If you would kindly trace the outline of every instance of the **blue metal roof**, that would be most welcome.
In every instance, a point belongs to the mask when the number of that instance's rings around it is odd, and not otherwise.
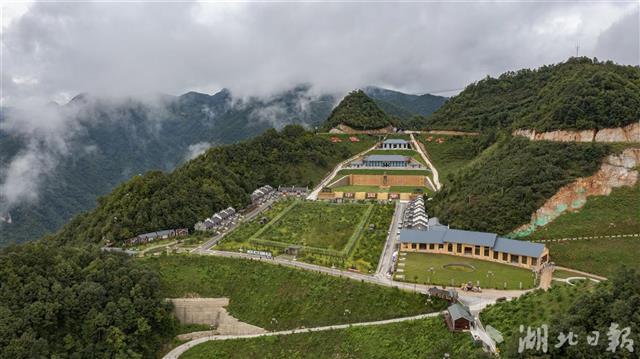
[[[497,235],[493,233],[480,232],[460,230],[453,229],[449,229],[446,234],[444,238],[444,242],[466,244],[493,247],[495,243]]]
[[[403,162],[407,161],[407,156],[399,155],[369,155],[364,157],[364,161],[380,161],[387,162],[385,161],[399,162]]]
[[[405,144],[409,142],[403,139],[388,139],[384,141],[384,143],[393,144]]]
[[[417,243],[440,244],[444,243],[443,238],[446,232],[447,231],[438,230],[436,229],[425,231],[404,229],[400,231],[400,237],[399,241],[403,243]]]
[[[543,252],[545,247],[544,244],[518,240],[509,239],[509,238],[498,237],[493,248],[494,251],[504,252],[519,255],[533,257],[538,258]]]

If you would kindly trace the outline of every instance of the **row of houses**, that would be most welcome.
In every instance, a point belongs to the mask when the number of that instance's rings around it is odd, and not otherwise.
[[[198,231],[209,231],[214,229],[225,225],[228,223],[233,221],[238,214],[236,210],[232,207],[229,207],[216,213],[209,218],[207,218],[203,221],[195,223],[194,229]]]
[[[403,214],[403,220],[402,222],[403,228],[418,230],[424,231],[433,226],[441,226],[441,225],[436,217],[430,218],[427,214],[425,208],[424,196],[417,196],[416,198],[410,201]]]
[[[153,241],[171,238],[176,237],[181,237],[189,235],[189,230],[186,228],[180,228],[178,229],[173,229],[157,231],[138,235],[135,237],[125,240],[125,245],[131,246],[134,245],[138,245],[148,243]]]
[[[269,185],[265,185],[253,191],[251,195],[250,196],[252,203],[254,203],[258,202],[262,199],[271,194],[274,193],[275,189]]]

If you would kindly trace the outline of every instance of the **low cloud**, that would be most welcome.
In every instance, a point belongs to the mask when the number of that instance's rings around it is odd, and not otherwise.
[[[184,158],[186,162],[187,161],[193,159],[199,156],[205,152],[210,148],[213,147],[213,144],[209,142],[200,142],[188,146],[187,152]]]

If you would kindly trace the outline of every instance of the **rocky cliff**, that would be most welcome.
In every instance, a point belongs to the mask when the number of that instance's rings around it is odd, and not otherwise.
[[[523,129],[515,130],[513,133],[514,136],[521,136],[529,138],[531,140],[541,140],[567,142],[640,142],[640,121],[623,127],[613,128],[609,128],[597,130],[568,131],[562,130],[538,133],[534,130]]]
[[[639,177],[638,166],[640,166],[640,148],[628,148],[621,153],[606,157],[600,168],[594,175],[584,178],[579,178],[574,182],[563,187],[540,208],[532,214],[530,223],[517,228],[512,235],[519,237],[528,235],[536,229],[549,223],[566,211],[575,211],[583,207],[589,196],[610,195],[612,188],[635,185]]]

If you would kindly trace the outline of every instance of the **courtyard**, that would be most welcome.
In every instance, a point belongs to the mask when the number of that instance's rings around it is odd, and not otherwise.
[[[422,284],[428,284],[452,286],[459,287],[464,283],[470,282],[483,288],[512,289],[527,289],[535,287],[533,272],[523,268],[497,263],[469,258],[441,254],[419,253],[401,253],[399,257],[396,272],[396,279]]]

